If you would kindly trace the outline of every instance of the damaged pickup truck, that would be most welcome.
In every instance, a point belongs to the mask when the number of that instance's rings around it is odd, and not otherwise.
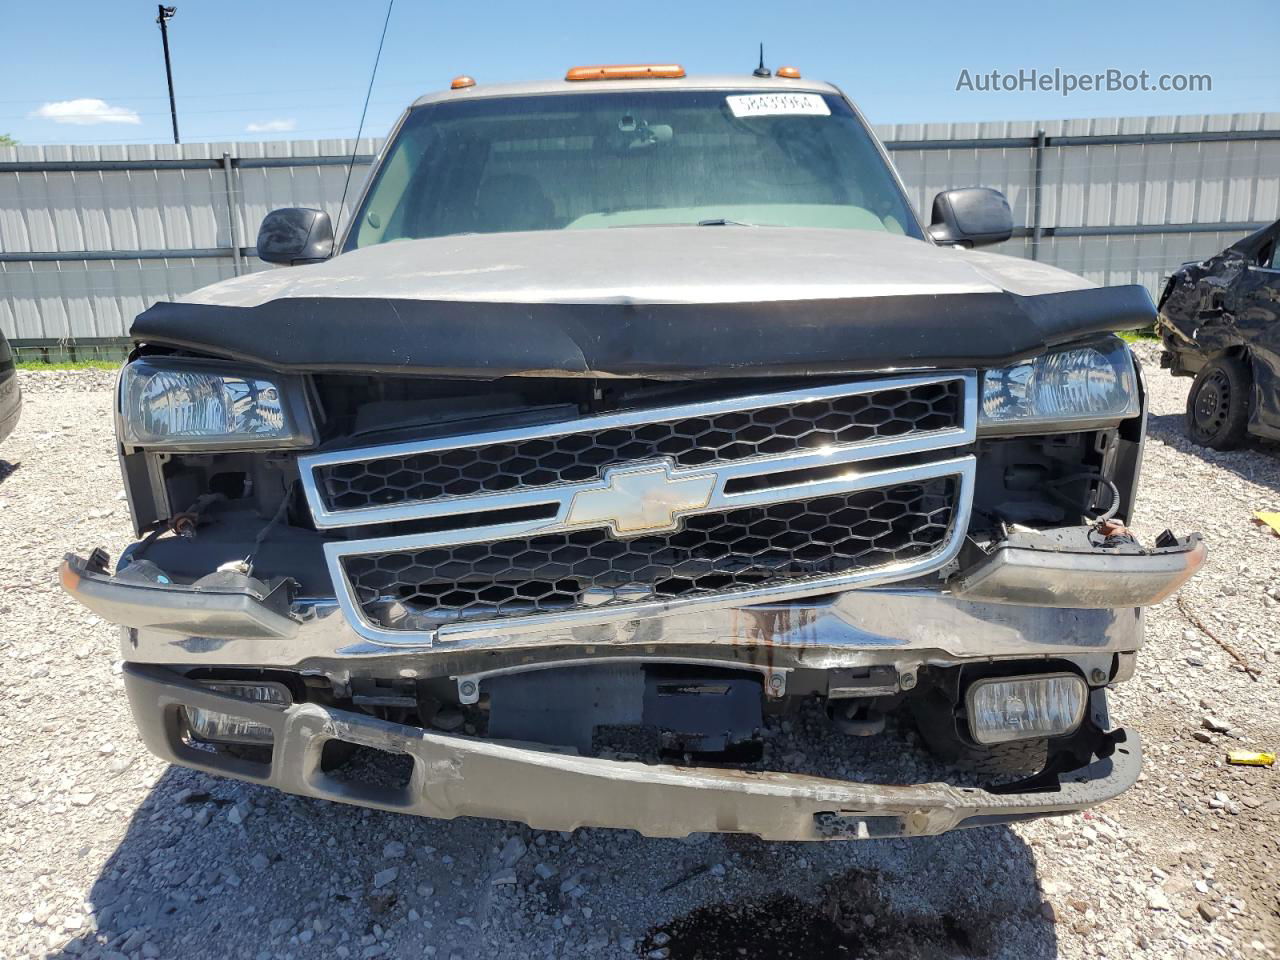
[[[883,149],[842,92],[788,68],[778,76],[689,77],[669,67],[577,68],[562,82],[485,88],[466,78],[413,104],[396,126],[343,233],[321,211],[278,210],[263,221],[258,255],[293,267],[228,280],[139,315],[115,410],[120,458],[138,539],[114,566],[100,549],[62,566],[64,589],[121,630],[125,688],[146,746],[172,762],[301,794],[420,815],[500,817],[551,830],[603,825],[667,836],[730,830],[783,841],[918,835],[1079,810],[1125,791],[1141,771],[1138,735],[1108,720],[1106,689],[1133,674],[1147,606],[1173,593],[1204,561],[1200,538],[1166,533],[1146,547],[1130,532],[1145,427],[1142,376],[1117,332],[1151,323],[1154,309],[1143,287],[1100,288],[1047,265],[968,249],[1010,237],[1010,209],[998,192],[969,188],[939,195],[927,230],[916,218]],[[832,775],[777,763],[781,729],[828,732],[848,750]],[[937,779],[911,777],[929,761],[919,742],[939,754]],[[907,754],[906,774],[870,762]]]

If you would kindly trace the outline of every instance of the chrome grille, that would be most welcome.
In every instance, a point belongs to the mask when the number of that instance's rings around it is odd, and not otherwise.
[[[422,443],[322,454],[304,459],[304,479],[313,491],[318,522],[349,516],[351,523],[403,518],[396,507],[493,494],[528,491],[598,479],[609,465],[663,458],[679,468],[744,462],[815,451],[847,450],[889,441],[929,440],[964,428],[965,380],[940,376],[850,384],[682,407],[633,410],[530,429],[519,429]]]
[[[654,600],[698,597],[808,580],[917,559],[937,550],[947,537],[955,512],[957,479],[945,477],[877,489],[689,516],[680,530],[619,540],[588,530],[345,558],[342,567],[366,618],[381,627],[394,630],[428,630],[458,620],[508,618]]]
[[[937,570],[956,554],[968,522],[975,460],[965,449],[976,438],[976,375],[965,372],[915,374],[477,433],[418,442],[311,454],[298,458],[303,485],[317,528],[349,531],[326,542],[325,553],[339,605],[355,630],[369,641],[407,646],[442,641],[482,644],[497,631],[554,630],[687,608],[786,600],[859,585],[899,580]],[[381,477],[366,490],[330,483],[337,478]],[[390,489],[402,501],[374,503]],[[385,536],[367,532],[382,523]]]

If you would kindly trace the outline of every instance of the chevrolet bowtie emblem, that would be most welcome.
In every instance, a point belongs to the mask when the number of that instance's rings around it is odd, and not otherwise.
[[[579,491],[574,497],[565,520],[566,525],[577,526],[605,525],[616,535],[632,535],[678,529],[680,516],[689,511],[704,507],[709,503],[717,481],[714,473],[675,478],[669,461],[649,464],[610,468],[605,471],[602,487]]]

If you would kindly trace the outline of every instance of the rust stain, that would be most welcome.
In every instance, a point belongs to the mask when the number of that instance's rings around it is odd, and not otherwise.
[[[810,607],[778,607],[758,610],[746,609],[734,612],[746,615],[750,621],[747,632],[753,642],[768,644],[785,643],[789,646],[805,646],[805,635],[817,620],[817,611]],[[735,624],[738,635],[742,634],[741,626]]]
[[[761,609],[745,608],[733,609],[731,617],[731,640],[734,647],[742,650],[748,662],[771,669],[774,665],[777,647],[785,647],[790,651],[804,651],[811,629],[818,617],[817,611],[808,607],[791,608],[781,606]]]

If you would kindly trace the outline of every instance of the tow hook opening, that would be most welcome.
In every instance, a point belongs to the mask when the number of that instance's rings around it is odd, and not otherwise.
[[[326,739],[321,750],[320,768],[316,783],[327,792],[357,796],[366,802],[392,807],[407,805],[412,799],[410,788],[413,781],[416,761],[412,755],[337,738]]]

